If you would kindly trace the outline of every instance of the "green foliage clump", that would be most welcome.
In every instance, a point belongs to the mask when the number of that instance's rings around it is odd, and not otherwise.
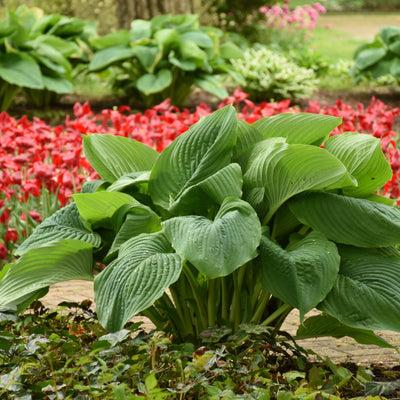
[[[218,79],[217,75],[229,73],[232,77],[238,77],[228,59],[242,56],[241,50],[230,41],[224,39],[223,31],[212,27],[199,27],[198,15],[163,15],[155,17],[151,21],[137,20],[132,22],[130,31],[121,30],[97,39],[91,43],[97,49],[89,66],[90,71],[100,72],[112,69],[108,79],[111,79],[114,90],[119,91],[135,101],[141,98],[146,106],[151,106],[159,103],[168,97],[174,105],[182,105],[192,91],[195,85],[222,99],[228,95],[222,80]]]
[[[333,11],[341,11],[352,10],[357,11],[362,10],[366,10],[370,11],[375,10],[383,11],[398,10],[400,9],[400,4],[398,0],[321,0],[321,4],[323,4],[328,10]]]
[[[354,66],[351,70],[351,74],[356,82],[364,78],[370,78],[377,79],[390,74],[397,82],[400,82],[400,27],[386,26],[381,29],[379,33],[375,36],[374,40],[361,45],[356,51],[354,57],[355,61]]]
[[[283,55],[272,50],[262,46],[245,50],[243,59],[232,60],[233,67],[243,76],[245,83],[241,86],[245,92],[250,94],[251,98],[257,101],[263,101],[287,99],[298,99],[307,98],[311,96],[318,86],[318,80],[313,70],[301,67]]]
[[[37,106],[49,104],[55,96],[72,92],[74,88],[73,75],[74,67],[79,63],[88,61],[89,46],[88,41],[95,33],[95,24],[74,18],[69,18],[56,14],[44,16],[40,9],[29,10],[21,6],[14,12],[8,11],[6,18],[0,22],[1,37],[0,42],[0,80],[1,84],[0,97],[0,106],[3,111],[13,103],[16,93],[22,91],[26,98]]]

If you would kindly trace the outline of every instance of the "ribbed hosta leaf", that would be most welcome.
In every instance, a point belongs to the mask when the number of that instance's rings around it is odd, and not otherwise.
[[[185,216],[169,219],[162,224],[166,235],[171,242],[177,253],[182,255],[186,258],[203,274],[208,278],[214,278],[228,275],[242,265],[256,256],[261,234],[260,222],[255,212],[249,204],[239,199],[227,198],[221,206],[214,221],[198,216]]]
[[[74,194],[73,197],[81,215],[89,225],[94,228],[100,227],[113,228],[112,222],[112,218],[117,211],[122,207],[132,204],[138,204],[138,202],[132,197],[127,194],[121,192],[117,192],[99,191],[101,192],[89,193],[82,193]]]
[[[253,147],[244,176],[245,199],[261,214],[267,213],[265,218],[266,222],[283,203],[291,197],[306,190],[320,190],[330,188],[338,188],[355,185],[345,166],[335,157],[324,149],[309,145],[283,143],[284,138],[272,138],[258,143]]]
[[[234,149],[234,158],[239,159],[244,154],[256,143],[265,139],[257,129],[254,125],[255,124],[251,125],[245,121],[239,119],[237,127],[237,141],[236,145]]]
[[[101,324],[109,331],[119,331],[132,316],[152,305],[157,299],[161,297],[166,289],[179,278],[183,262],[183,258],[177,254],[172,253],[173,249],[162,232],[150,234],[143,234],[133,238],[121,246],[118,258],[108,265],[101,273],[96,276],[94,285],[96,309]]]
[[[51,242],[27,252],[10,267],[6,275],[0,282],[0,305],[13,304],[27,295],[41,289],[58,282],[73,280],[93,280],[93,274],[92,245],[78,240],[63,239]]]
[[[116,181],[121,176],[137,171],[146,171],[151,169],[159,154],[150,147],[142,143],[125,137],[102,134],[90,134],[83,137],[83,146],[84,152],[91,165],[103,179],[112,182]]]
[[[400,331],[400,257],[399,253],[378,249],[362,249],[349,246],[342,246],[339,250],[342,259],[338,278],[332,290],[318,308],[336,318],[344,324],[358,328],[377,329]]]
[[[34,231],[18,248],[16,252],[17,255],[23,255],[29,250],[43,245],[58,239],[74,239],[86,242],[90,244],[94,247],[99,247],[101,244],[101,238],[99,234],[91,231],[86,228],[75,204],[73,203],[61,209],[43,221]]]
[[[262,283],[265,288],[276,297],[300,310],[301,318],[323,300],[334,284],[339,270],[340,258],[335,244],[326,239],[324,235],[318,232],[311,232],[307,237],[285,250],[275,243],[266,235],[262,235],[260,247],[260,263],[262,270]]]
[[[261,119],[252,124],[263,136],[266,139],[274,137],[282,137],[287,138],[287,143],[307,144],[320,146],[329,135],[332,130],[341,124],[342,119],[337,117],[319,114],[305,113],[284,113]]]
[[[149,180],[150,176],[150,171],[138,171],[122,176],[116,181],[107,188],[107,191],[121,191],[128,188],[135,186],[147,184]]]
[[[209,205],[214,203],[221,204],[226,197],[241,197],[243,181],[242,172],[239,164],[232,163],[218,171],[213,175],[205,179],[199,183],[190,187],[174,204],[170,211],[178,210],[190,212],[190,211],[199,212],[209,207]]]
[[[139,204],[128,209],[128,211],[123,213],[124,220],[113,242],[109,253],[112,253],[118,250],[121,245],[128,240],[133,237],[143,233],[149,233],[156,232],[161,230],[161,218],[153,211],[149,207]],[[118,222],[117,226],[120,226]]]
[[[380,140],[370,135],[348,132],[341,135],[334,135],[325,142],[325,149],[338,158],[346,166],[348,170],[356,179],[358,183],[358,187],[351,187],[344,190],[345,194],[356,197],[362,197],[370,194],[381,188],[384,184],[392,178],[392,170],[382,151]]]
[[[149,191],[154,203],[174,213],[180,213],[179,202],[183,205],[190,203],[192,209],[197,210],[199,206],[205,208],[210,201],[208,194],[203,197],[197,197],[199,184],[230,164],[233,149],[236,139],[236,131],[237,117],[233,108],[228,106],[204,118],[175,140],[161,153],[152,170],[149,185]],[[192,196],[191,190],[196,190],[196,196]],[[184,201],[188,195],[190,200]],[[191,204],[192,199],[196,204]]]
[[[339,338],[347,336],[352,338],[361,344],[365,344],[374,345],[387,348],[393,348],[393,346],[370,330],[350,327],[343,324],[333,317],[329,315],[317,315],[308,318],[300,325],[295,338],[299,340],[310,338],[317,338],[329,336]]]
[[[324,233],[329,239],[339,243],[348,244],[360,247],[384,247],[394,245],[400,243],[400,211],[394,207],[368,200],[344,196],[322,192],[315,192],[313,193],[305,193],[293,199],[289,203],[289,208],[302,223]]]

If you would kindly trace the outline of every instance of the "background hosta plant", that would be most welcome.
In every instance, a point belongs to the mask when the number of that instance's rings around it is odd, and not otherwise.
[[[251,98],[257,101],[267,101],[273,99],[300,99],[310,97],[317,88],[318,81],[313,70],[300,67],[294,62],[288,59],[282,54],[262,46],[246,49],[244,53],[244,59],[239,59],[231,60],[234,67],[243,77],[245,81],[242,86],[244,91],[250,94]]]
[[[90,71],[103,71],[111,69],[109,77],[112,81],[115,90],[122,90],[124,94],[131,98],[142,99],[147,106],[155,105],[169,97],[174,105],[181,105],[189,95],[195,86],[200,87],[220,98],[224,98],[228,95],[222,81],[216,75],[229,73],[237,79],[241,79],[233,69],[229,59],[243,56],[241,50],[230,41],[224,39],[222,30],[211,27],[200,27],[197,15],[163,15],[154,17],[151,21],[136,20],[132,22],[130,31],[121,30],[97,39],[92,42],[93,46],[97,49],[89,66]]]
[[[355,62],[350,72],[357,82],[365,77],[377,79],[389,75],[393,77],[398,82],[400,82],[400,28],[395,26],[386,26],[381,28],[380,32],[375,36],[374,40],[368,42],[360,46],[356,51],[354,56]]]
[[[43,16],[39,9],[30,10],[20,6],[15,12],[8,11],[5,19],[0,22],[0,80],[1,84],[0,97],[1,110],[5,110],[13,103],[16,92],[22,91],[27,100],[37,106],[47,105],[58,95],[72,92],[74,88],[73,79],[73,66],[81,62],[87,62],[89,50],[88,39],[95,35],[95,25],[87,21],[56,15]]]
[[[140,313],[149,317],[159,329],[166,329],[180,340],[196,340],[202,331],[213,326],[224,326],[236,331],[242,323],[257,323],[278,329],[289,312],[298,307],[302,320],[307,312],[316,307],[330,315],[314,317],[299,330],[299,338],[319,335],[336,321],[341,326],[340,333],[364,342],[390,346],[367,329],[399,329],[400,276],[399,271],[400,255],[395,246],[400,242],[400,213],[390,200],[374,193],[393,175],[376,137],[349,132],[329,138],[330,132],[341,123],[341,118],[307,113],[283,114],[260,119],[251,125],[238,119],[232,106],[227,106],[202,119],[170,144],[160,154],[144,144],[123,137],[93,134],[84,137],[85,154],[102,179],[85,184],[80,194],[73,195],[75,202],[48,217],[16,251],[21,257],[13,264],[7,264],[1,272],[0,304],[22,309],[34,299],[43,295],[50,284],[69,279],[94,279],[96,309],[100,322],[110,331],[119,331],[133,315]]]

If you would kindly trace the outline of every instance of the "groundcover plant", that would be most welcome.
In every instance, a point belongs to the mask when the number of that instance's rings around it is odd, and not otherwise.
[[[179,340],[196,340],[206,328],[216,326],[237,330],[242,323],[256,323],[278,329],[292,308],[299,308],[301,321],[307,312],[316,307],[327,314],[306,319],[297,336],[350,335],[360,342],[390,346],[367,329],[399,329],[400,255],[395,246],[400,242],[400,213],[391,199],[375,194],[392,176],[392,171],[384,156],[379,139],[364,134],[350,133],[329,137],[331,131],[341,124],[341,118],[308,113],[284,114],[263,118],[251,125],[238,119],[233,106],[227,106],[200,120],[160,153],[142,143],[118,136],[94,134],[84,136],[83,146],[86,157],[102,179],[85,183],[81,193],[73,195],[74,202],[47,218],[16,251],[21,256],[15,263],[6,265],[1,272],[0,304],[22,309],[34,299],[40,297],[50,284],[71,279],[94,280],[96,310],[101,323],[108,331],[119,331],[133,315],[140,313],[150,318],[158,328],[171,332]]]

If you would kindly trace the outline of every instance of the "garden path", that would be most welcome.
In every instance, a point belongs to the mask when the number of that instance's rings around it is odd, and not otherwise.
[[[328,338],[311,339],[300,341],[297,343],[304,348],[312,350],[322,357],[328,357],[335,362],[353,362],[359,364],[368,365],[372,364],[390,366],[400,365],[400,354],[393,349],[384,349],[374,346],[361,345],[349,338],[344,338],[338,339],[327,337]],[[44,305],[51,309],[55,309],[59,303],[64,301],[73,302],[80,302],[86,299],[93,300],[93,283],[82,281],[69,281],[53,285],[50,289],[48,294],[41,300]],[[299,321],[299,317],[297,312],[292,312],[287,319],[282,328],[292,334],[296,332]],[[400,350],[400,333],[396,333],[387,331],[382,331],[377,333]],[[144,327],[152,329],[152,324],[148,321]]]

